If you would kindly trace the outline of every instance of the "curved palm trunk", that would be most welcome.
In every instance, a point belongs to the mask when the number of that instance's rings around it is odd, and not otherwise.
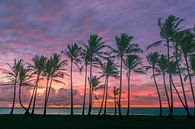
[[[170,111],[170,102],[168,93],[166,85],[165,73],[163,71],[163,79],[165,92],[168,104],[169,109]]]
[[[170,105],[169,110],[170,108],[169,113],[169,117],[172,118],[173,112],[173,99],[172,88],[171,77],[172,79],[171,74],[172,73],[168,73],[169,75],[169,81],[170,95]],[[170,42],[171,41],[167,40],[167,48],[168,62],[168,69],[170,66]]]
[[[107,78],[106,89],[105,99],[104,108],[104,115],[106,115],[107,103],[108,91],[108,87],[109,77],[105,77]]]
[[[122,115],[121,110],[121,101],[122,87],[122,55],[120,58],[120,85],[119,89],[120,87],[119,92],[119,107],[118,108],[120,117]]]
[[[19,102],[21,107],[26,111],[27,111],[27,110],[23,104],[22,103],[21,95],[22,89],[22,83],[20,81],[19,86]]]
[[[38,74],[37,77],[35,85],[35,87],[34,100],[32,110],[32,114],[34,114],[36,102],[36,99],[38,86],[40,74]]]
[[[15,77],[14,87],[14,91],[13,100],[12,107],[10,113],[10,115],[12,115],[14,110],[16,97],[16,78],[18,77]]]
[[[178,59],[177,54],[178,53],[177,50],[178,52],[177,48],[178,50],[177,45],[175,49],[176,49],[176,62],[178,69],[178,71],[180,79],[182,90],[183,95],[185,104],[185,109],[188,116],[190,116],[188,104],[186,96],[185,88],[184,87],[183,78],[182,77],[180,68]]]
[[[129,116],[130,112],[130,69],[128,72],[128,79],[127,77],[128,81],[128,103],[127,114],[125,115]]]
[[[105,78],[105,83],[104,88],[103,95],[100,108],[98,115],[99,116],[100,116],[103,106],[105,96],[106,88],[105,89],[107,82],[107,78]]]
[[[153,78],[155,85],[158,96],[160,108],[159,117],[163,116],[162,115],[162,103],[159,89],[156,81],[156,77],[154,76]],[[153,65],[152,72],[153,70],[153,75],[155,75],[155,72],[154,67]]]
[[[89,104],[88,115],[92,114],[91,113],[92,107],[92,90],[91,81],[89,84]],[[92,62],[91,60],[90,67],[90,81],[92,78]]]
[[[48,88],[50,78],[48,76],[47,78],[46,89],[45,96],[44,109],[43,115],[46,115],[46,102],[47,98]]]
[[[194,104],[194,114],[193,114],[195,117],[195,99],[194,88],[193,87],[191,75],[189,69],[189,65],[187,60],[187,56],[184,56],[185,61],[187,69],[187,71],[189,78],[191,90]]]
[[[45,113],[47,109],[47,106],[49,98],[51,88],[53,79],[53,77],[51,77],[51,78],[48,91],[47,95],[46,104]]]
[[[114,95],[114,105],[115,109],[114,111],[114,115],[115,117],[117,112],[117,108],[116,105],[117,107],[116,100],[116,95]]]
[[[74,114],[73,107],[74,109],[73,105],[73,100],[74,102],[73,98],[74,100],[73,95],[73,87],[72,82],[73,84],[72,79],[72,70],[73,64],[73,60],[71,60],[70,74],[70,79],[71,83],[70,81],[71,89],[70,88],[71,92],[71,116],[75,115]]]
[[[85,81],[84,88],[84,92],[83,105],[82,114],[84,117],[85,112],[85,108],[86,96],[86,91],[87,77],[87,65],[85,65]]]

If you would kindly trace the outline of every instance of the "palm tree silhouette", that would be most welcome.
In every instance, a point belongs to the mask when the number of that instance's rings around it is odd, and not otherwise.
[[[36,55],[32,60],[33,64],[30,64],[29,67],[33,73],[31,74],[36,75],[36,78],[34,87],[32,95],[30,101],[28,108],[26,113],[28,113],[30,109],[32,103],[33,103],[32,110],[32,112],[30,113],[34,114],[36,102],[37,91],[40,78],[40,77],[43,72],[45,68],[45,64],[47,59],[45,56],[41,55]]]
[[[123,64],[124,56],[132,53],[138,53],[142,52],[139,48],[138,49],[136,44],[130,44],[133,39],[133,37],[128,35],[128,34],[123,33],[119,36],[117,36],[115,37],[116,43],[116,49],[115,49],[111,47],[108,47],[112,50],[111,54],[115,54],[112,56],[118,57],[120,61],[120,76],[119,74],[120,78],[119,97],[119,115],[123,115],[121,113],[121,101],[122,85],[122,80]]]
[[[150,65],[148,68],[148,69],[152,69],[152,76],[156,89],[159,101],[160,109],[159,115],[161,118],[162,114],[162,101],[158,85],[156,79],[157,64],[158,62],[159,56],[160,56],[158,52],[154,52],[150,53],[147,57],[147,60]]]
[[[61,51],[64,55],[70,59],[70,82],[71,90],[70,88],[71,92],[71,116],[75,115],[74,114],[73,110],[74,106],[73,108],[74,103],[73,105],[74,102],[73,93],[73,83],[72,79],[73,65],[74,64],[80,69],[78,65],[78,63],[81,63],[81,57],[80,59],[81,55],[80,57],[81,49],[81,47],[77,45],[79,44],[74,43],[72,44],[67,46],[67,50]]]
[[[53,56],[52,56],[46,61],[45,68],[45,72],[44,70],[46,77],[47,75],[47,82],[45,96],[44,112],[44,115],[46,115],[46,111],[49,98],[50,93],[52,86],[53,81],[55,81],[55,82],[64,84],[66,84],[61,81],[56,79],[57,78],[63,78],[65,73],[62,71],[65,71],[64,67],[66,64],[66,60],[61,61],[60,55],[59,55],[55,53],[54,52]]]
[[[102,64],[101,63],[101,67],[102,71],[100,73],[103,78],[104,75],[105,79],[104,91],[102,100],[100,110],[98,114],[99,115],[100,115],[103,107],[103,102],[104,104],[104,115],[106,115],[107,104],[108,92],[108,87],[109,79],[110,77],[114,77],[117,78],[118,76],[118,70],[117,66],[112,59],[107,59],[107,62]]]
[[[92,75],[93,65],[98,63],[99,61],[100,63],[100,59],[99,58],[104,56],[104,52],[102,51],[105,46],[103,40],[102,42],[102,37],[100,37],[96,34],[92,34],[91,36],[90,34],[90,39],[88,41],[87,45],[84,46],[88,49],[89,49],[89,52],[91,56],[90,55],[89,65],[90,67],[89,72],[90,72],[89,79],[90,77],[89,81],[90,80],[92,79]],[[88,115],[92,114],[91,113],[92,107],[92,87],[90,82],[89,84],[89,104]]]
[[[85,107],[86,97],[86,93],[87,79],[88,66],[91,58],[91,56],[90,52],[88,48],[84,48],[86,49],[82,49],[81,54],[81,58],[83,63],[84,63],[85,70],[85,74],[84,77],[85,75],[84,79],[85,77],[84,88],[84,95],[83,102],[82,115],[86,114],[85,113]]]
[[[28,109],[22,104],[22,100],[21,96],[22,92],[22,86],[31,86],[31,81],[33,81],[33,77],[31,73],[31,69],[28,69],[30,68],[26,66],[22,63],[21,63],[19,72],[18,76],[19,90],[19,100],[20,106],[26,111],[24,112],[28,112],[28,114],[30,113],[26,110]]]
[[[10,83],[13,83],[14,90],[13,97],[12,107],[10,113],[10,115],[12,115],[14,110],[16,98],[16,87],[18,80],[19,72],[21,68],[22,63],[23,65],[23,61],[22,59],[18,60],[14,59],[14,64],[12,65],[8,63],[7,64],[10,70],[2,69],[3,74],[5,74],[7,78],[12,82]]]
[[[141,58],[137,55],[128,55],[126,59],[124,60],[124,64],[127,71],[127,74],[126,74],[128,82],[128,103],[127,114],[125,115],[129,116],[130,112],[130,90],[131,92],[130,87],[130,82],[131,72],[138,72],[140,71],[141,73],[140,69],[137,69],[137,66],[141,64]]]
[[[114,108],[115,106],[114,116],[116,116],[118,103],[117,99],[118,99],[119,92],[119,88],[114,87],[113,91],[114,99]]]
[[[189,31],[185,31],[181,32],[183,33],[180,40],[179,45],[180,48],[183,53],[183,56],[185,61],[187,72],[189,79],[191,89],[194,105],[194,117],[195,115],[195,97],[194,90],[192,82],[192,78],[190,73],[190,69],[188,61],[189,58],[188,58],[190,55],[191,54],[194,52],[195,48],[194,39],[194,35]]]

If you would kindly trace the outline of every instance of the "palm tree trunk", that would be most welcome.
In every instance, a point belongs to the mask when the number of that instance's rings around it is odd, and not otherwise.
[[[114,115],[115,117],[117,112],[116,101],[116,95],[114,95],[114,106],[115,108]]]
[[[165,73],[163,71],[163,79],[165,91],[166,96],[168,104],[168,107],[170,111],[170,102],[168,93],[166,85]]]
[[[73,64],[73,60],[71,60],[70,74],[70,78],[71,92],[71,116],[75,115],[74,114],[73,107],[74,109],[73,104],[74,99],[73,101],[74,98],[73,97],[73,87],[72,82],[73,84],[72,79],[72,72]]]
[[[86,98],[86,91],[87,77],[87,63],[85,66],[85,81],[84,88],[84,92],[83,105],[82,113],[83,117],[85,113],[85,104],[86,100],[85,102]]]
[[[160,108],[159,117],[163,116],[162,115],[162,103],[159,89],[156,81],[156,77],[155,76],[153,77],[155,85],[157,91],[159,102]],[[153,70],[153,75],[155,75],[155,72],[154,67],[153,65],[152,72]]]
[[[10,113],[11,116],[13,113],[14,108],[15,106],[16,94],[16,78],[18,77],[15,77],[14,87],[14,91],[13,100],[12,107]]]
[[[27,110],[22,103],[21,95],[22,87],[22,83],[20,81],[19,86],[19,102],[21,107],[26,111],[27,111]]]
[[[48,88],[50,78],[48,76],[47,78],[46,89],[45,96],[44,109],[43,115],[46,115],[46,102],[47,98]]]
[[[127,77],[128,81],[128,103],[127,114],[125,115],[129,116],[130,112],[130,69],[128,72],[128,77],[127,75],[128,79]]]
[[[122,87],[122,55],[120,58],[120,85],[119,89],[120,87],[119,92],[119,107],[118,108],[120,117],[122,115],[121,112],[121,101]]]
[[[170,93],[170,97],[171,101],[170,104],[169,117],[172,118],[173,110],[173,100],[172,89],[171,78],[171,74],[169,71],[169,81]],[[167,48],[168,62],[168,70],[170,66],[170,48],[169,44],[170,46],[169,39],[167,39]]]
[[[92,114],[91,113],[92,105],[92,90],[91,81],[89,84],[89,104],[88,115]],[[90,68],[90,81],[92,78],[92,61],[91,59]]]
[[[47,111],[47,106],[49,98],[51,88],[53,79],[53,77],[51,77],[49,87],[47,96],[46,103],[46,109]]]
[[[189,115],[190,116],[188,104],[186,96],[185,88],[184,87],[183,78],[182,77],[180,68],[179,63],[178,56],[177,58],[178,53],[178,49],[177,44],[175,48],[176,50],[175,54],[176,52],[176,62],[178,69],[178,71],[180,79],[182,90],[185,104],[186,109],[185,107],[187,115]]]
[[[99,116],[100,116],[103,106],[105,95],[106,90],[105,92],[106,88],[105,89],[107,82],[107,78],[105,78],[105,83],[104,88],[103,95],[100,108],[98,115]]]
[[[106,86],[106,92],[105,97],[104,110],[104,115],[106,115],[107,103],[108,91],[108,87],[109,77],[105,77],[107,78],[107,82],[105,86]]]
[[[191,75],[189,69],[189,65],[187,60],[187,56],[184,56],[185,61],[186,65],[189,78],[190,85],[193,99],[194,105],[194,114],[193,114],[195,117],[195,96],[193,87]]]
[[[36,99],[38,86],[40,74],[38,74],[37,77],[35,85],[35,87],[34,100],[32,110],[32,114],[34,114],[36,102]]]

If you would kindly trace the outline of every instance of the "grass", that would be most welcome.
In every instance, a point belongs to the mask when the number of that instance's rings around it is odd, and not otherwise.
[[[172,119],[171,120],[166,117],[164,117],[160,118],[156,116],[139,116],[123,117],[103,116],[99,117],[95,116],[78,116],[70,117],[72,116],[54,115],[50,115],[46,116],[38,115],[33,116],[15,115],[11,116],[9,115],[0,115],[0,129],[195,129],[195,120],[193,119],[187,119],[186,117],[182,116],[176,116]]]

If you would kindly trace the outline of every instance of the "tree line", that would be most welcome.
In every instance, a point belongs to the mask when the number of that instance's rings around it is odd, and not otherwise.
[[[84,87],[83,96],[82,115],[85,115],[86,106],[86,102],[88,99],[88,115],[91,115],[93,105],[92,101],[94,97],[100,100],[100,109],[98,115],[102,114],[106,115],[108,94],[109,80],[111,78],[119,78],[119,87],[113,87],[113,98],[115,109],[114,115],[118,114],[122,116],[121,109],[121,96],[124,83],[122,80],[124,77],[127,78],[128,93],[127,111],[125,115],[130,116],[130,110],[131,100],[130,96],[131,88],[131,77],[133,72],[140,74],[146,74],[152,71],[152,76],[159,102],[159,116],[162,116],[162,93],[159,89],[159,83],[157,82],[157,78],[162,78],[163,82],[163,86],[169,111],[169,116],[171,119],[173,115],[174,103],[173,94],[175,90],[180,102],[185,110],[188,117],[195,116],[195,98],[193,82],[193,77],[195,74],[195,34],[192,28],[187,29],[180,26],[184,20],[176,16],[170,15],[164,21],[159,17],[158,24],[160,31],[160,37],[159,41],[152,43],[148,46],[146,50],[141,49],[139,45],[133,41],[134,37],[124,33],[115,37],[115,48],[105,44],[102,37],[96,34],[91,34],[86,44],[80,45],[82,44],[76,43],[68,44],[67,47],[58,54],[56,53],[49,57],[42,55],[37,55],[32,59],[32,63],[27,63],[22,59],[17,60],[15,59],[13,64],[8,64],[9,69],[0,69],[7,79],[8,78],[13,86],[14,91],[13,94],[13,102],[10,114],[13,114],[16,98],[16,88],[19,87],[19,103],[24,110],[26,115],[30,114],[34,114],[36,103],[37,91],[41,80],[46,80],[44,98],[44,109],[43,114],[46,115],[47,107],[53,82],[64,84],[63,80],[64,76],[68,76],[70,79],[70,90],[71,102],[70,107],[71,111],[70,114],[74,116],[74,98],[73,93],[74,79],[73,68],[78,68],[79,72],[84,72]],[[22,98],[21,94],[23,86],[29,86],[27,85],[33,86],[33,88],[29,103],[27,107],[24,106],[22,102]],[[186,85],[187,80],[189,82],[191,95],[193,102],[193,114],[190,113]],[[143,51],[150,51],[146,58],[149,65],[143,65],[143,60],[142,55]],[[101,98],[98,98],[93,92],[100,89],[103,89],[103,93]],[[159,46],[165,50],[161,53],[151,48]],[[179,79],[180,86],[175,86],[174,77],[178,77]],[[88,91],[90,97],[86,98],[87,91],[87,86],[89,86]],[[70,65],[70,70],[66,69],[69,61]],[[100,79],[103,78],[104,80],[102,85]],[[62,56],[69,60],[62,60]],[[98,72],[94,72],[94,69],[98,69]],[[181,92],[177,89],[181,88]],[[123,75],[125,71],[127,73]]]

